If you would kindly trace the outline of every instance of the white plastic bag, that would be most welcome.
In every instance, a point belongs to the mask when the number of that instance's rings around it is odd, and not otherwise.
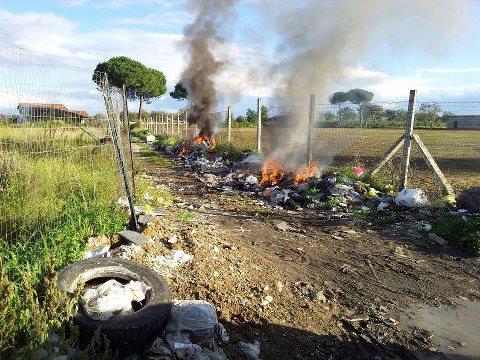
[[[424,206],[428,204],[428,199],[423,190],[419,189],[404,189],[396,196],[395,202],[398,206],[415,207],[420,207]]]
[[[88,316],[94,320],[105,321],[109,319],[114,315],[127,315],[133,313],[132,302],[140,302],[144,300],[147,292],[150,288],[145,283],[131,280],[128,284],[124,285],[115,280],[110,280],[95,288],[89,288],[84,291],[83,296],[85,303],[85,310]]]

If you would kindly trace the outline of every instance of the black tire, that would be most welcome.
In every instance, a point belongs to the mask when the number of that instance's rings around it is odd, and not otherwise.
[[[74,321],[79,328],[82,344],[88,343],[96,331],[100,328],[100,333],[108,338],[112,346],[119,350],[123,354],[129,354],[143,351],[147,345],[162,333],[170,316],[171,304],[171,293],[169,287],[161,277],[146,267],[132,261],[118,259],[100,258],[80,261],[69,266],[60,271],[58,275],[58,288],[72,294],[78,286],[94,279],[103,278],[115,278],[129,281],[133,280],[142,281],[151,287],[144,307],[130,315],[114,317],[106,321],[94,320],[85,315],[81,305]]]

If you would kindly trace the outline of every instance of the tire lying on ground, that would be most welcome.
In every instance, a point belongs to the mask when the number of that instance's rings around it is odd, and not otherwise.
[[[58,286],[60,290],[73,294],[79,285],[89,282],[113,278],[125,281],[142,281],[151,288],[147,294],[144,306],[133,314],[112,317],[105,321],[94,320],[86,315],[81,302],[77,314],[74,318],[74,322],[78,326],[80,334],[80,342],[84,344],[88,343],[96,331],[100,328],[100,333],[108,338],[112,346],[119,350],[123,354],[140,352],[163,331],[170,316],[171,304],[171,293],[168,286],[162,278],[154,272],[146,267],[129,260],[104,258],[82,260],[69,266],[60,271],[58,275]]]

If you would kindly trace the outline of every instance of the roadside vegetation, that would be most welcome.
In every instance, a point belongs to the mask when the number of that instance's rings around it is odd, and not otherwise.
[[[56,292],[56,270],[82,258],[86,241],[91,236],[98,234],[112,235],[125,227],[128,215],[115,204],[121,190],[115,161],[109,144],[101,145],[96,140],[80,130],[57,131],[50,129],[39,129],[34,131],[30,129],[1,127],[0,153],[0,228],[2,235],[0,243],[0,293],[2,300],[0,311],[0,348],[5,349],[5,356],[12,355],[13,348],[24,353],[45,342],[50,331],[59,329],[71,315],[73,308],[68,301]]]

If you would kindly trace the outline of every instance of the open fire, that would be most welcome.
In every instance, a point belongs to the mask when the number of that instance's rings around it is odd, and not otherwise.
[[[290,172],[287,164],[275,161],[272,157],[268,157],[262,166],[260,175],[259,184],[263,186],[267,185],[274,186],[284,181],[293,181],[297,185],[307,181],[313,176],[319,172],[319,168],[315,163],[311,163],[306,166],[305,170],[301,171]]]
[[[208,150],[212,151],[217,147],[217,143],[215,138],[213,135],[209,135],[207,132],[201,131],[200,133],[193,138],[193,140],[186,142],[181,148],[178,154],[179,158],[180,157],[184,156],[191,151],[197,146],[203,143],[204,143]]]

